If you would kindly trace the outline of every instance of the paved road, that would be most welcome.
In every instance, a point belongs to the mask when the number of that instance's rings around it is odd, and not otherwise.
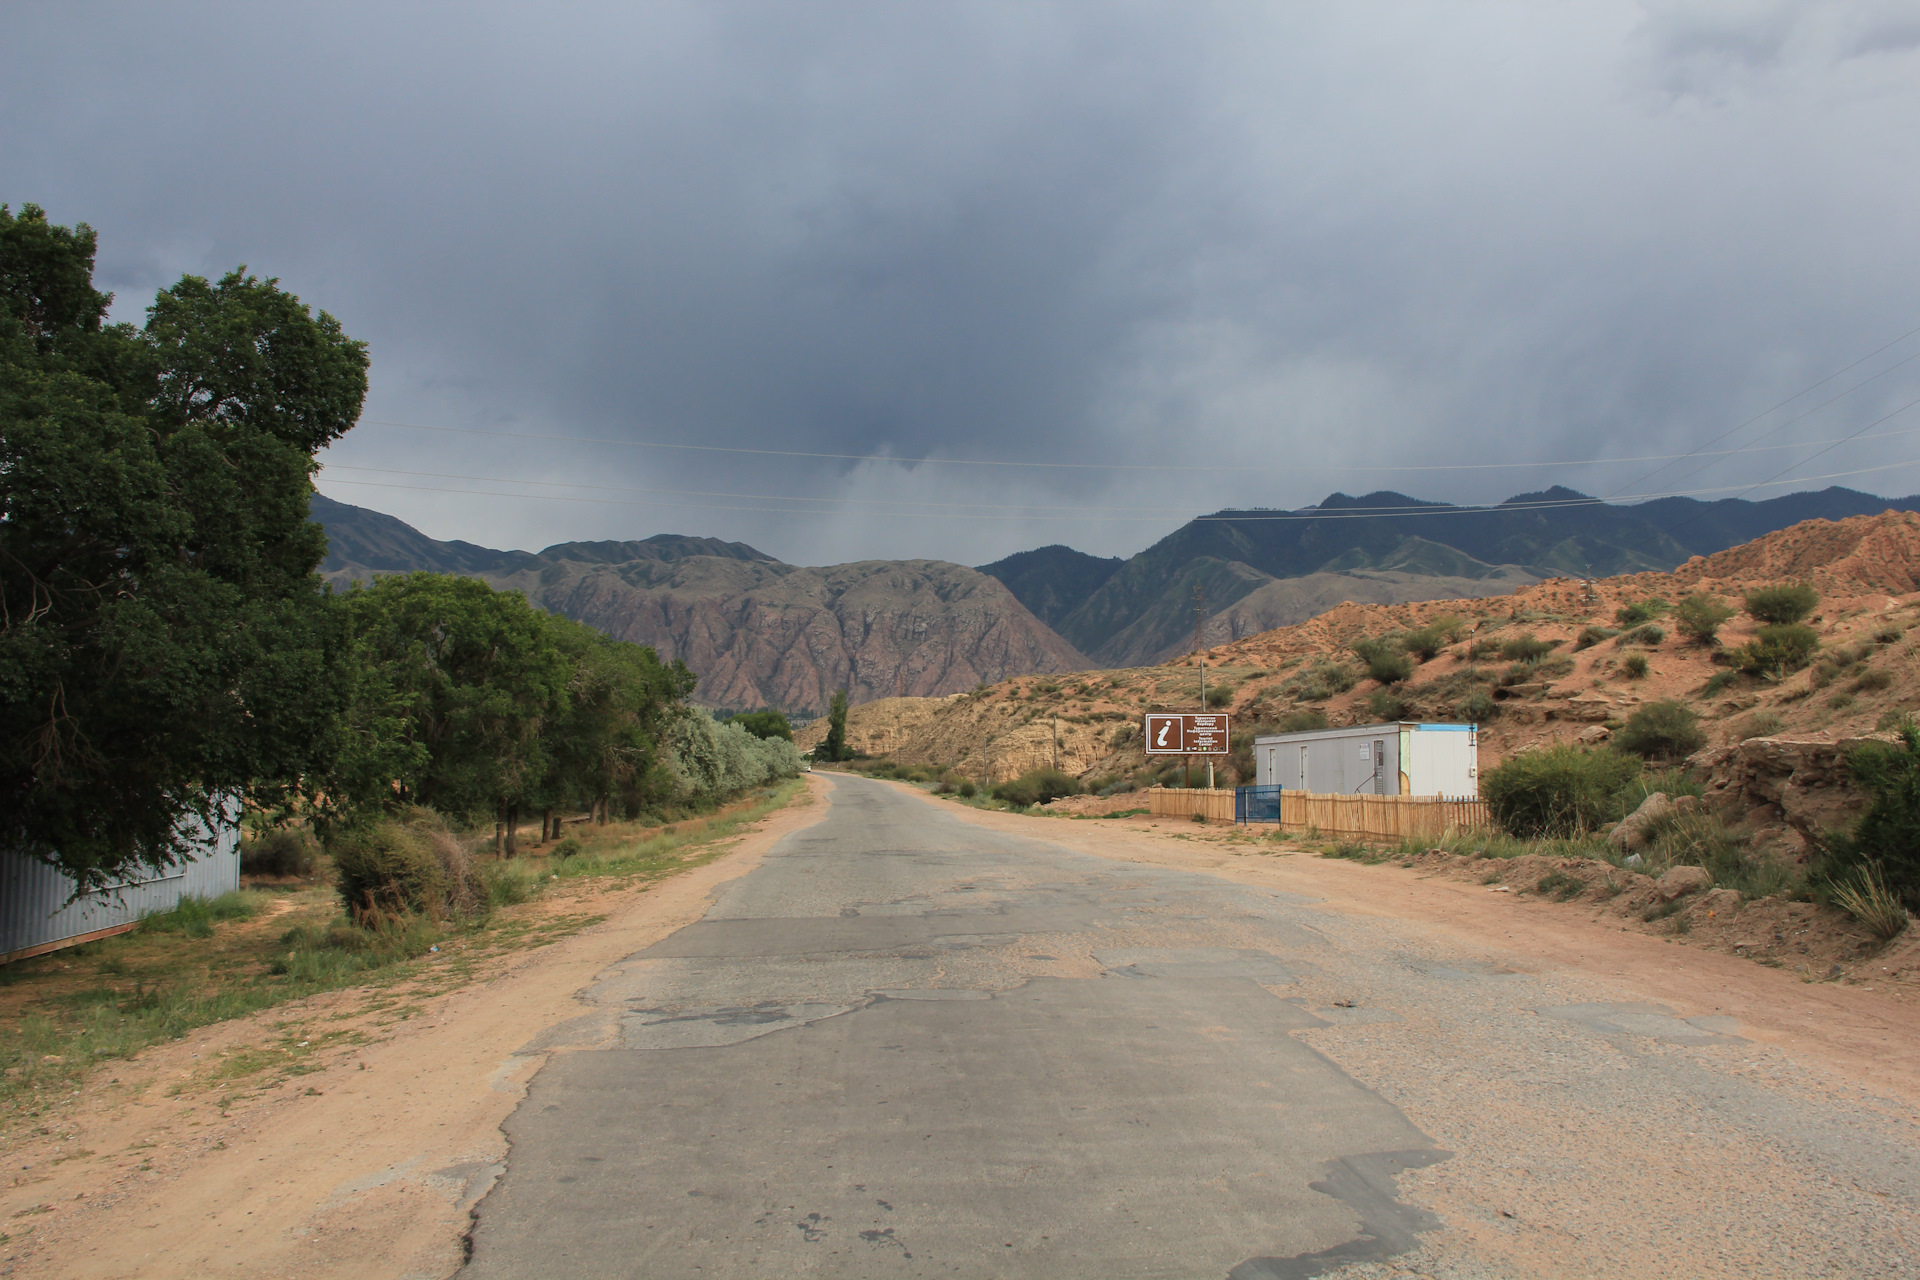
[[[1920,1184],[1913,1136],[1870,1103],[1811,1096],[1729,1022],[1599,999],[1575,979],[1524,973],[1382,921],[1317,911],[1310,900],[1198,874],[1108,860],[968,824],[939,805],[866,780],[838,778],[826,820],[785,839],[756,871],[731,885],[705,918],[610,969],[589,994],[590,1012],[547,1039],[556,1053],[511,1121],[508,1171],[477,1211],[470,1279],[555,1277],[1299,1277],[1328,1274],[1476,1277],[1534,1274],[1914,1275]]]

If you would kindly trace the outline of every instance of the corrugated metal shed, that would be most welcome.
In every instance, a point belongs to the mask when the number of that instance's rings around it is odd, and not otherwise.
[[[0,964],[131,929],[143,915],[172,909],[184,897],[211,898],[240,887],[238,811],[230,822],[223,824],[211,850],[192,861],[140,879],[132,879],[73,900],[74,881],[53,867],[13,851],[0,851]],[[193,827],[203,839],[206,829],[194,819]]]

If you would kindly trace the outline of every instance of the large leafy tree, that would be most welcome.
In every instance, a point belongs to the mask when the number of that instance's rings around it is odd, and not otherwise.
[[[343,597],[353,634],[355,690],[332,792],[336,800],[361,805],[382,802],[425,805],[453,815],[510,812],[541,801],[556,765],[546,731],[565,714],[570,667],[544,617],[517,593],[497,591],[478,580],[423,572],[387,577]]]
[[[651,648],[616,641],[566,618],[540,613],[518,593],[496,590],[477,580],[427,573],[388,576],[342,597],[353,633],[355,687],[334,772],[327,786],[329,817],[344,822],[388,808],[418,804],[468,818],[490,813],[514,831],[519,813],[574,800],[604,811],[610,798],[644,802],[668,727],[695,680],[682,663],[662,664]]]
[[[86,886],[193,854],[192,814],[208,821],[226,797],[276,804],[327,761],[346,692],[345,631],[314,571],[325,552],[324,534],[307,519],[315,451],[353,426],[366,391],[367,353],[329,316],[241,268],[215,283],[189,276],[156,297],[144,328],[104,323],[111,296],[92,289],[94,231],[55,226],[32,204],[15,214],[0,205],[0,842],[60,867]]]
[[[666,735],[683,699],[692,693],[697,680],[681,661],[663,664],[651,647],[613,640],[599,632],[556,614],[546,618],[552,636],[572,667],[568,685],[568,705],[553,734],[557,768],[553,789],[558,798],[579,801],[605,821],[611,800],[618,797],[628,812],[641,808],[667,785],[658,768]]]

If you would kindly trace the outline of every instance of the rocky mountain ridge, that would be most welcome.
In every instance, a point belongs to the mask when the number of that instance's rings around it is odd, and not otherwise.
[[[966,566],[931,560],[861,562],[816,569],[785,564],[744,544],[666,534],[633,542],[566,543],[532,553],[433,540],[393,518],[315,496],[314,515],[327,530],[331,549],[321,573],[336,585],[416,569],[463,574],[524,595],[538,607],[573,618],[618,639],[651,645],[666,659],[683,659],[701,678],[693,699],[708,706],[741,709],[770,706],[801,713],[823,712],[834,690],[846,687],[855,703],[897,695],[939,696],[1018,674],[1071,672],[1087,661],[1030,613],[999,581]]]

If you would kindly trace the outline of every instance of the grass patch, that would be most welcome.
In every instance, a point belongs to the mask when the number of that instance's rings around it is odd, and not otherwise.
[[[364,929],[342,918],[333,889],[317,884],[272,891],[248,890],[147,917],[134,932],[0,967],[0,1117],[38,1114],[57,1089],[62,1098],[96,1065],[129,1057],[152,1045],[181,1038],[193,1030],[325,991],[420,976],[449,988],[465,978],[473,951],[489,947],[542,945],[599,918],[581,913],[550,919],[487,913],[466,924],[395,915]],[[630,828],[604,828],[581,839],[581,851],[561,860],[533,857],[481,862],[480,877],[494,906],[527,900],[552,881],[599,875],[648,882],[721,855],[724,840],[783,805],[805,785],[796,780],[760,792],[730,811],[649,830],[636,840]],[[249,1075],[253,1067],[229,1061],[222,1071]],[[292,1045],[273,1059],[283,1066],[297,1056]]]

